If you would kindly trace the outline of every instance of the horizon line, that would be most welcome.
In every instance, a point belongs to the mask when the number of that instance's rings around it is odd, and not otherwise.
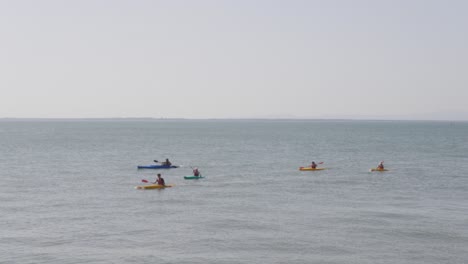
[[[313,121],[429,121],[452,122],[468,122],[468,119],[419,119],[415,118],[413,119],[409,118],[405,119],[389,118],[358,118],[360,117],[352,118],[280,118],[282,117],[275,118],[261,117],[257,118],[253,117],[247,118],[196,118],[170,117],[0,117],[0,121],[16,120],[21,121],[35,120],[54,121],[64,121],[69,120],[69,121],[92,120],[138,120],[164,121],[177,120],[185,120],[189,121],[204,120],[250,120],[267,120],[272,121],[276,120],[291,121],[308,121],[306,120]]]

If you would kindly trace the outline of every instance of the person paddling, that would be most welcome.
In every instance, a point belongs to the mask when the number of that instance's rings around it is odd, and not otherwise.
[[[377,169],[382,170],[384,170],[384,164],[383,166],[384,161],[381,161],[377,167]]]
[[[173,164],[169,161],[170,160],[166,158],[166,159],[163,163],[162,161],[162,165],[166,166],[170,166]]]
[[[316,169],[317,168],[317,164],[313,161],[312,160],[311,167],[312,169]]]
[[[155,184],[162,185],[160,186],[165,186],[165,182],[163,178],[162,179],[161,174],[158,173],[157,176],[157,178],[155,182],[153,183]]]
[[[193,170],[193,175],[197,177],[201,176],[200,175],[200,173],[197,167],[196,166]]]

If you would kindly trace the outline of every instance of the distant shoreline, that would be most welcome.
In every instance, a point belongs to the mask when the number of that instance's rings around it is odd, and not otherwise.
[[[167,121],[331,121],[329,122],[338,121],[363,121],[396,122],[400,121],[401,122],[468,122],[468,120],[430,119],[392,119],[352,118],[154,118],[148,117],[140,118],[136,117],[108,118],[11,118],[8,117],[4,118],[0,118],[0,122],[11,121],[19,121],[23,122],[32,121],[65,121],[69,122],[90,121],[126,121],[130,122],[135,121],[150,121],[154,122]]]

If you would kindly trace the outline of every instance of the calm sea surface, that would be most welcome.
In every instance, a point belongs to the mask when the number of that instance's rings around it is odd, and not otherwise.
[[[0,263],[318,263],[392,263],[468,263],[468,123],[456,122],[338,121],[200,121],[178,120],[134,121],[34,121],[2,120],[0,127]],[[136,190],[142,179],[154,180],[158,172],[175,187],[162,190]],[[136,165],[147,165],[166,158],[183,167],[169,170],[137,170]],[[309,165],[312,160],[324,163],[325,171],[301,172],[297,167]],[[197,166],[206,179],[185,181],[182,176],[191,174],[191,166]],[[385,161],[388,172],[369,172],[381,159]]]

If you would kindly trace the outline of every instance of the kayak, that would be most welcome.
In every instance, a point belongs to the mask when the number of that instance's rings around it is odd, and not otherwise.
[[[180,166],[170,165],[172,166],[164,165],[140,165],[136,167],[139,169],[164,169],[177,168]]]
[[[299,170],[302,171],[315,171],[324,170],[327,168],[318,168],[304,167],[300,167]]]
[[[375,168],[371,168],[370,170],[371,172],[376,171],[381,171],[379,172],[388,171],[388,169],[383,169]]]
[[[191,175],[193,176],[184,176],[184,179],[200,179],[205,177],[202,176],[195,176]]]
[[[134,187],[137,189],[162,189],[166,188],[175,186],[173,185],[164,185],[153,184],[149,185],[144,185]]]

